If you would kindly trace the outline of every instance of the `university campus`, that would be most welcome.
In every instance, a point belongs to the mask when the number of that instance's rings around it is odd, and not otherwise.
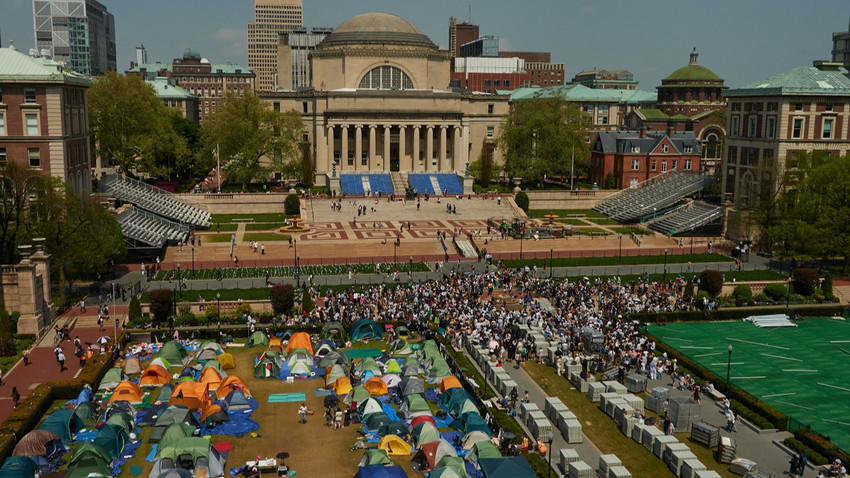
[[[792,13],[700,12],[723,38],[700,34],[663,41],[647,30],[643,51],[625,55],[577,38],[614,15],[642,17],[632,5],[552,6],[551,15],[531,6],[506,23],[507,2],[414,9],[404,3],[258,0],[237,6],[215,0],[168,4],[169,18],[154,19],[163,2],[143,6],[103,0],[31,0],[0,7],[0,261],[0,472],[5,477],[138,477],[569,478],[845,476],[850,457],[850,232],[843,218],[850,214],[850,31],[838,31],[850,12],[837,2],[789,7]],[[794,51],[752,37],[772,15],[797,20],[808,39]],[[681,22],[694,7],[677,5],[659,18]],[[639,49],[636,36],[610,32],[623,47]],[[727,44],[759,41],[760,56]],[[746,19],[754,32],[735,30]]]

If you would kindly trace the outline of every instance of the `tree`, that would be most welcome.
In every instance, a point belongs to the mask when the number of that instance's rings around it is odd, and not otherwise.
[[[816,288],[820,287],[820,279],[817,269],[811,268],[798,268],[793,271],[793,280],[792,285],[794,293],[807,297],[812,296]]]
[[[833,278],[831,272],[827,271],[824,276],[824,278],[821,284],[822,292],[823,290],[824,297],[831,300],[834,297],[833,292]]]
[[[9,161],[0,171],[0,223],[0,263],[5,264],[15,263],[17,258],[18,232],[25,226],[26,208],[39,175],[37,171],[26,168],[13,161]]]
[[[153,321],[160,323],[166,320],[173,310],[173,306],[172,291],[167,289],[156,289],[151,291],[149,295],[150,303],[150,310],[153,317]]]
[[[286,215],[293,216],[300,216],[300,200],[297,194],[290,194],[286,196],[284,203],[284,211]]]
[[[0,309],[0,356],[10,356],[16,353],[11,323],[9,313],[4,309]]]
[[[217,146],[223,163],[222,167],[229,178],[241,184],[243,191],[249,182],[266,177],[268,172],[280,172],[283,177],[303,177],[301,146],[304,127],[300,117],[294,110],[286,112],[274,111],[250,91],[241,96],[230,94],[220,99],[217,112],[208,117],[202,129],[203,144],[206,151],[211,153]],[[263,157],[268,158],[268,162],[264,164]]]
[[[710,295],[712,297],[716,297],[722,291],[723,283],[723,274],[717,270],[704,270],[700,276],[700,288]]]
[[[142,313],[141,304],[137,296],[134,293],[131,297],[128,308],[128,315],[130,320],[132,321],[142,317]]]
[[[93,150],[102,158],[113,162],[126,172],[138,170],[160,177],[169,175],[168,160],[173,159],[175,164],[189,157],[185,139],[176,133],[172,120],[173,114],[156,96],[153,88],[136,75],[121,75],[113,72],[97,77],[88,92],[89,121]]]
[[[291,313],[294,303],[294,287],[289,284],[280,284],[272,287],[270,293],[270,298],[272,307],[275,314],[287,314]]]
[[[536,179],[545,175],[569,175],[571,171],[571,156],[575,154],[575,173],[579,174],[587,170],[587,149],[585,141],[590,123],[589,117],[583,113],[577,104],[567,102],[565,98],[559,96],[551,98],[545,98],[520,101],[513,104],[510,112],[503,122],[497,143],[504,156],[504,171],[510,177],[522,177],[528,179]]]
[[[313,306],[312,296],[309,288],[305,287],[303,291],[302,299],[302,303],[301,307],[303,312],[308,313],[312,312]]]
[[[684,288],[683,295],[686,298],[693,298],[694,294],[694,285],[693,278],[689,276],[686,283]]]
[[[617,188],[616,187],[616,181],[613,175],[614,174],[610,172],[605,176],[604,183],[604,189],[608,190]]]
[[[78,196],[69,184],[58,178],[47,176],[41,176],[33,181],[29,211],[23,239],[29,240],[36,237],[45,237],[45,249],[51,256],[52,271],[58,278],[61,303],[67,306],[67,289],[75,281],[83,278],[92,277],[110,263],[122,259],[126,254],[126,245],[123,239],[120,224],[104,207],[90,198]]]
[[[529,208],[529,199],[528,194],[520,190],[515,196],[514,200],[517,206],[521,208],[523,211],[528,212]]]

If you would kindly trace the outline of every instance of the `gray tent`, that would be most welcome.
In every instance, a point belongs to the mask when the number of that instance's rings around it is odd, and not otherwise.
[[[177,405],[171,405],[161,410],[158,415],[149,441],[151,443],[157,443],[161,438],[166,428],[173,423],[184,423],[198,427],[198,423],[189,409],[185,407]]]
[[[347,367],[350,363],[350,358],[346,355],[335,350],[330,351],[318,360],[318,366],[325,368],[332,365],[339,364]]]
[[[251,406],[248,400],[245,396],[243,390],[231,390],[223,401],[225,407],[228,412],[232,411],[245,410],[250,409]]]
[[[399,384],[399,389],[403,395],[407,396],[413,394],[425,394],[425,388],[423,380],[413,377],[405,377]]]
[[[183,459],[190,460],[195,469],[207,469],[207,476],[214,477],[225,476],[225,460],[212,445],[209,439],[198,437],[187,437],[176,440],[157,450],[158,459],[155,463],[148,478],[157,478],[163,473],[174,468],[179,468]]]
[[[160,393],[157,400],[158,401],[166,404],[169,400],[173,391],[173,386],[170,384],[164,384],[160,390]]]

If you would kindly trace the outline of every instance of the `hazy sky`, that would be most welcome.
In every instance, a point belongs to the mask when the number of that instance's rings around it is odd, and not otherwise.
[[[798,66],[809,64],[815,59],[830,59],[832,31],[847,31],[850,14],[849,0],[511,0],[472,0],[472,22],[481,25],[481,34],[500,36],[504,50],[551,51],[553,61],[565,63],[567,80],[581,70],[599,68],[632,70],[642,90],[654,91],[662,78],[687,63],[692,46],[699,50],[699,62],[725,79],[728,86],[737,87]],[[170,61],[191,46],[215,63],[229,61],[247,66],[246,23],[253,19],[253,0],[101,0],[115,16],[119,71],[124,71],[135,57],[135,45],[142,42],[147,48],[149,61]],[[397,14],[412,22],[444,49],[448,45],[448,18],[468,19],[468,1],[459,0],[304,0],[304,26],[334,26],[355,15],[373,10]],[[0,30],[4,47],[13,39],[18,49],[25,52],[34,45],[32,0],[1,0],[0,5]]]

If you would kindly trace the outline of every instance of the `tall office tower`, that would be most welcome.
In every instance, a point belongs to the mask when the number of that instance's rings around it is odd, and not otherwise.
[[[39,51],[48,50],[53,59],[63,63],[69,68],[84,75],[95,76],[110,71],[116,71],[116,47],[114,18],[103,4],[95,0],[33,0],[35,44]]]
[[[143,44],[136,45],[136,64],[142,65],[147,63],[147,56],[146,49]]]
[[[847,32],[833,32],[833,43],[832,58],[833,62],[839,62],[843,63],[844,67],[850,69],[850,25]]]
[[[299,27],[303,27],[303,7],[302,0],[255,0],[254,22],[248,22],[247,40],[248,44],[248,67],[256,73],[255,88],[259,91],[273,91],[279,83],[277,79],[277,64],[278,58],[277,51],[279,34],[288,33]]]
[[[460,51],[460,46],[479,38],[479,25],[472,24],[468,22],[458,22],[455,17],[450,17],[449,34],[449,51],[452,58],[461,56]]]
[[[333,28],[320,27],[312,28],[309,34],[306,28],[299,28],[290,33],[279,35],[277,87],[290,90],[312,86],[312,79],[309,55],[322,40],[332,32]]]

